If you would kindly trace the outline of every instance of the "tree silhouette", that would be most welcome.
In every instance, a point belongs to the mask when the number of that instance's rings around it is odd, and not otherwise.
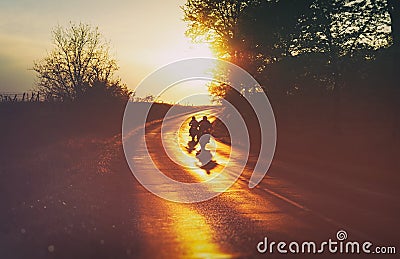
[[[188,29],[186,34],[196,41],[211,41],[221,56],[228,55],[232,57],[235,57],[239,48],[236,34],[237,24],[241,15],[246,7],[254,1],[250,0],[188,0],[182,8],[184,12],[184,19],[188,24]]]
[[[117,64],[115,59],[111,57],[109,44],[103,39],[97,27],[93,27],[87,24],[79,23],[80,24],[70,23],[70,26],[65,28],[58,26],[53,29],[52,34],[54,49],[50,51],[46,57],[39,61],[35,61],[33,69],[37,74],[37,85],[40,91],[46,95],[63,100],[77,100],[81,98],[86,94],[99,91],[90,91],[94,86],[96,89],[103,88],[103,93],[117,93],[123,97],[128,97],[130,93],[125,86],[121,85],[120,81],[114,78],[114,73],[118,68]],[[110,91],[107,90],[114,89]]]
[[[330,73],[323,75],[329,77],[326,81],[330,82],[328,88],[332,89],[334,93],[337,93],[341,87],[341,81],[343,73],[356,63],[362,62],[367,59],[372,60],[375,50],[389,46],[389,35],[387,30],[387,26],[389,22],[388,15],[385,7],[386,2],[381,0],[373,1],[357,1],[351,2],[344,0],[336,0],[330,1],[314,0],[311,5],[307,13],[303,16],[299,22],[299,27],[301,32],[297,46],[297,49],[300,54],[315,53],[325,53],[325,66]]]
[[[273,88],[285,94],[292,93],[294,88],[302,90],[307,88],[311,85],[317,85],[336,94],[343,86],[343,76],[346,71],[355,72],[354,67],[363,67],[362,64],[373,60],[377,50],[390,46],[391,38],[396,42],[396,26],[398,7],[398,1],[376,0],[372,1],[366,0],[355,1],[341,0],[333,0],[329,1],[317,0],[296,1],[290,0],[264,1],[257,0],[241,1],[227,1],[191,0],[184,6],[185,18],[189,25],[187,34],[198,40],[205,39],[216,42],[218,48],[224,48],[229,55],[222,56],[246,69],[268,89]],[[392,23],[392,31],[387,29]]]
[[[387,0],[387,6],[391,21],[391,34],[393,42],[393,44],[396,48],[400,48],[400,1],[396,0]]]

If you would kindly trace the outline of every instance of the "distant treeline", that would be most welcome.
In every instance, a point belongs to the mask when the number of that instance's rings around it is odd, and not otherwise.
[[[49,94],[43,94],[39,92],[24,92],[22,93],[0,93],[0,102],[59,102],[63,100],[60,98],[55,97]]]
[[[58,97],[51,94],[45,94],[40,92],[36,92],[23,92],[19,93],[11,92],[0,92],[0,102],[6,103],[21,102],[54,102],[59,103],[69,101],[61,97]],[[143,102],[148,103],[155,102],[155,96],[149,94],[143,97],[137,96],[133,91],[129,98],[130,101],[135,102]],[[95,98],[100,96],[94,96],[93,99],[96,99],[101,102],[103,98]],[[156,101],[159,103],[164,103],[161,101]]]

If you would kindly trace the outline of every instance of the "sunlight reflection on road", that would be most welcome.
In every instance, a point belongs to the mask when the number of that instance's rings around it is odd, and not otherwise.
[[[211,228],[207,223],[204,217],[194,210],[189,208],[188,206],[180,205],[168,202],[169,211],[174,211],[173,222],[173,227],[179,240],[187,254],[186,256],[198,258],[231,258],[231,255],[222,252],[217,244],[213,243],[213,238],[214,234]]]
[[[235,160],[235,156],[240,156],[240,154],[231,155],[231,147],[215,139],[206,146],[213,153],[213,158],[219,165],[213,169],[210,174],[198,166],[199,162],[196,156],[196,151],[201,150],[198,144],[190,154],[188,151],[188,143],[191,139],[188,133],[189,131],[189,122],[191,118],[189,116],[175,132],[176,135],[177,133],[179,148],[173,145],[169,147],[175,147],[171,152],[174,158],[185,164],[188,171],[200,181],[208,181],[212,179],[218,174],[222,173],[226,175],[221,181],[232,181],[232,177],[229,173],[229,169],[224,171],[228,165],[232,168],[234,168]],[[252,220],[262,221],[266,220],[275,222],[273,227],[269,225],[269,228],[284,228],[277,220],[281,217],[281,213],[274,205],[260,207],[258,202],[262,199],[257,194],[248,192],[243,190],[242,184],[240,181],[235,183],[232,187],[224,191],[224,197],[230,201],[233,208],[238,211],[246,217]],[[212,123],[216,118],[210,115],[210,111],[203,111],[205,112],[196,113],[196,118],[199,119],[204,116],[207,116]],[[217,189],[212,191],[222,191]]]
[[[189,133],[189,122],[192,116],[188,116],[180,125],[178,121],[173,123],[169,123],[169,127],[165,132],[163,139],[168,155],[176,162],[185,168],[186,172],[195,177],[198,181],[203,182],[212,180],[216,175],[223,174],[224,177],[219,180],[220,184],[214,185],[212,191],[219,192],[224,192],[224,198],[230,201],[232,208],[236,210],[245,217],[251,220],[259,221],[260,226],[266,227],[263,222],[268,220],[268,228],[277,231],[281,231],[286,228],[280,222],[282,212],[275,207],[272,203],[267,206],[258,206],[261,201],[266,202],[258,194],[246,192],[243,188],[243,182],[239,181],[235,183],[232,187],[227,190],[223,190],[218,187],[219,185],[223,186],[225,181],[232,182],[233,175],[229,172],[235,169],[235,158],[246,155],[241,153],[231,154],[231,147],[215,139],[206,146],[212,153],[212,159],[217,162],[217,166],[211,170],[209,174],[199,166],[200,162],[196,157],[196,153],[200,150],[200,146],[198,145],[191,149],[188,144],[191,140]],[[216,119],[212,112],[208,111],[204,111],[194,114],[197,120],[201,119],[203,116],[207,116],[211,122]],[[270,222],[275,222],[271,227]]]
[[[206,185],[210,192],[219,193],[226,192],[224,199],[231,200],[227,206],[241,214],[246,213],[254,220],[261,221],[269,213],[274,212],[265,208],[257,210],[248,206],[248,201],[254,201],[255,196],[247,194],[243,198],[243,186],[236,184],[227,191],[226,187],[235,182],[236,177],[233,172],[241,171],[238,160],[238,156],[243,156],[240,151],[233,155],[231,147],[212,138],[210,142],[206,147],[211,154],[215,165],[210,169],[204,168],[196,155],[200,148],[199,143],[191,148],[187,145],[191,140],[189,133],[189,121],[194,114],[199,121],[204,115],[208,117],[211,122],[215,120],[216,112],[211,110],[207,110],[190,115],[170,118],[163,122],[161,134],[162,144],[157,141],[159,134],[158,128],[151,129],[147,134],[148,140],[147,147],[153,156],[154,162],[163,173],[178,181],[197,182],[206,182],[214,180],[214,184]],[[144,222],[151,222],[155,224],[143,224],[149,240],[157,240],[154,245],[162,245],[179,252],[171,257],[178,258],[230,258],[237,255],[223,251],[227,248],[215,240],[218,235],[208,221],[207,215],[203,215],[201,210],[197,210],[194,205],[171,202],[152,197],[151,199],[146,198],[146,203],[157,209],[152,210],[144,209],[141,213]],[[152,181],[151,174],[151,169],[144,160],[138,159],[143,157],[142,153],[138,153],[136,165],[138,170],[149,171],[148,184],[156,185],[158,192],[168,192],[168,196],[181,195],[179,190],[171,189],[168,183],[163,183]],[[159,151],[160,145],[166,150],[162,155]],[[162,240],[158,240],[160,236],[164,236]],[[197,194],[194,189],[193,195]]]
[[[225,169],[228,165],[232,166],[235,162],[231,157],[231,147],[212,138],[209,144],[206,145],[206,149],[210,151],[212,157],[211,160],[213,165],[208,171],[195,155],[200,151],[200,147],[197,143],[194,147],[189,145],[192,138],[188,135],[189,129],[189,122],[191,118],[190,115],[184,122],[180,121],[176,123],[169,123],[167,128],[163,128],[162,138],[166,152],[172,160],[183,167],[190,174],[200,182],[210,181],[219,174],[224,174],[221,182],[227,181],[232,182],[232,176]],[[210,116],[210,111],[203,111],[195,114],[197,120],[201,119],[203,116],[207,116],[212,123],[215,119],[215,116]],[[214,191],[219,192],[224,190],[227,188],[219,188],[218,186],[214,186]]]

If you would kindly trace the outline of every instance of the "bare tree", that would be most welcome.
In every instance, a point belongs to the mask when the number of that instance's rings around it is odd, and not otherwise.
[[[110,54],[110,50],[109,43],[104,40],[97,27],[81,23],[77,24],[70,22],[70,26],[65,28],[60,26],[55,27],[52,32],[52,36],[54,47],[44,59],[34,62],[33,70],[37,73],[37,85],[40,91],[47,95],[64,100],[75,100],[81,97],[90,88],[96,83],[102,82],[106,85],[114,85],[120,81],[114,79],[114,73],[118,68],[116,61]]]

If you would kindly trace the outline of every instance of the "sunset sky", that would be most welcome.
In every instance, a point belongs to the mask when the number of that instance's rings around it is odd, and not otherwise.
[[[57,0],[1,0],[0,5],[0,92],[20,92],[29,90],[34,87],[35,73],[29,69],[33,66],[33,61],[42,58],[52,49],[51,40],[51,30],[58,24],[64,26],[68,25],[70,21],[87,23],[98,26],[104,37],[111,42],[112,52],[116,56],[120,69],[117,74],[128,87],[133,89],[147,75],[161,66],[180,59],[194,57],[212,57],[212,53],[206,44],[193,44],[184,34],[187,25],[182,21],[183,13],[180,7],[186,0],[149,0],[145,1],[131,0],[117,0],[113,1],[97,0],[82,1],[74,0],[65,1]],[[202,84],[195,84],[190,92],[207,93],[206,87]],[[175,95],[176,93],[164,97],[170,101],[175,102],[184,96]],[[209,99],[203,95],[204,103]]]

